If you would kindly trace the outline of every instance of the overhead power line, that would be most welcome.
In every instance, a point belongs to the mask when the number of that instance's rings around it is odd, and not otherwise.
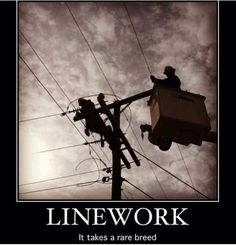
[[[130,15],[130,14],[126,5],[126,3],[123,3],[125,9],[129,18],[130,22],[132,26],[132,28],[136,37],[138,45],[139,45],[139,47],[144,59],[144,61],[150,74],[151,74],[150,68],[149,66],[146,58],[142,47],[140,42],[136,31]],[[158,178],[149,162],[148,161],[149,165],[149,166],[154,175],[156,180],[159,185],[162,192],[165,197],[167,198],[167,196]],[[145,156],[146,156],[145,152],[138,139],[132,127],[131,126],[131,130],[141,150]]]
[[[77,174],[73,174],[64,176],[57,177],[44,180],[42,180],[31,182],[26,183],[22,184],[18,185],[20,186],[23,186],[36,184],[48,182],[56,180],[68,178],[78,176],[92,173],[100,171],[102,171],[105,169],[96,169],[98,170],[85,171]]]
[[[150,74],[150,75],[152,74],[149,66],[145,55],[144,52],[144,51],[141,45],[140,41],[138,37],[138,35],[136,31],[133,23],[129,12],[128,9],[128,8],[125,2],[123,3],[124,5],[124,7],[126,11],[131,24],[133,30],[137,40],[137,42],[139,46],[141,52],[143,56],[145,64],[146,64],[148,71]]]
[[[145,192],[141,189],[135,185],[131,183],[131,182],[126,179],[122,178],[124,179],[122,180],[126,182],[135,188],[148,197],[153,200],[154,200],[154,198]]]
[[[65,149],[77,147],[85,145],[89,145],[91,144],[100,142],[100,140],[96,140],[98,141],[90,142],[85,142],[80,144],[76,144],[62,147],[54,148],[50,149],[37,152],[34,153],[37,154],[51,152],[60,150]]]
[[[164,190],[164,188],[163,188],[161,183],[159,179],[154,171],[153,167],[152,166],[148,160],[147,162],[150,168],[153,173],[156,180],[158,184],[159,185],[162,192],[165,197],[166,199],[167,197],[166,192]],[[141,150],[146,157],[146,154],[136,135],[132,127],[131,128],[132,132]]]
[[[71,103],[71,101],[63,89],[60,85],[59,83],[50,71],[49,69],[33,47],[29,40],[26,38],[24,34],[20,31],[21,34],[25,40],[31,48],[41,63],[47,71],[59,88],[64,95],[67,99],[69,102],[70,105]],[[105,152],[104,152],[102,148],[100,148],[100,149],[105,157],[106,157],[107,160],[110,161],[108,157]],[[77,131],[78,131],[78,129],[72,121],[70,120],[73,124]],[[93,134],[92,136],[94,140],[96,139]],[[72,103],[73,108],[76,109],[74,105]],[[83,121],[80,122],[84,125],[85,125]],[[83,135],[80,132],[79,130],[80,135]],[[68,116],[67,114],[67,118],[69,118]],[[94,148],[93,151],[95,151]],[[63,113],[64,115],[64,112]],[[97,156],[97,153],[96,154]]]
[[[65,3],[66,6],[74,21],[77,27],[88,47],[96,62],[107,83],[109,86],[113,94],[118,98],[115,93],[111,85],[111,84],[105,74],[96,56],[83,32],[75,17],[70,8],[68,3]],[[131,24],[132,24],[133,28],[134,31],[137,38],[138,43],[140,47],[142,53],[144,57],[144,59],[150,73],[150,69],[145,56],[143,50],[139,41],[131,19],[127,8],[126,8],[128,16],[129,16]],[[150,165],[151,170],[152,170],[157,181],[160,187],[160,188],[166,198],[166,194],[158,178],[154,172],[151,166]],[[142,151],[144,152],[144,151],[137,138],[136,134],[135,134],[133,129],[131,125],[130,127],[135,138]],[[128,119],[125,113],[124,114],[125,116],[127,120],[129,120]]]
[[[195,188],[192,178],[189,171],[186,163],[180,148],[178,143],[177,142],[177,146],[181,156],[183,162],[188,175],[192,186]],[[198,198],[198,196],[196,192],[194,192],[196,196],[197,200]]]
[[[19,55],[19,56],[22,61],[34,76],[41,86],[43,87],[50,97],[61,110],[64,114],[64,110],[63,109],[58,103],[48,90],[39,79],[33,71],[26,62],[20,54]],[[87,139],[85,137],[76,126],[72,120],[71,120],[67,114],[65,115],[70,122],[76,130],[87,143]],[[94,151],[94,153],[98,156],[96,157],[100,158],[98,154],[92,146],[89,147]]]
[[[86,185],[94,184],[103,181],[101,180],[97,180],[93,181],[90,181],[71,184],[59,186],[53,187],[42,189],[35,190],[31,191],[21,192],[18,194],[27,194],[40,192],[52,190],[65,188],[74,186],[79,187]]]
[[[69,12],[72,17],[74,22],[82,36],[87,45],[99,68],[102,74],[110,88],[113,94],[116,96],[116,95],[112,87],[103,70],[96,56],[95,55],[95,54],[90,45],[81,28],[74,15],[70,8],[69,4],[66,1],[65,4]]]
[[[133,148],[134,151],[143,157],[148,160],[155,165],[167,173],[181,182],[193,190],[201,195],[207,199],[208,199],[210,198],[192,186],[190,185],[186,182],[181,179],[172,173],[161,166],[153,161],[147,157],[145,156],[141,153]]]
[[[48,116],[43,116],[32,118],[19,120],[19,124],[20,123],[31,121],[43,119],[57,116],[61,115],[61,113],[56,113],[58,114],[46,115]]]
[[[70,102],[70,99],[69,98],[59,83],[55,78],[48,68],[44,61],[41,58],[33,47],[29,41],[25,36],[21,30],[19,30],[20,33],[31,48],[44,67],[53,79],[54,81],[60,89],[69,102]]]

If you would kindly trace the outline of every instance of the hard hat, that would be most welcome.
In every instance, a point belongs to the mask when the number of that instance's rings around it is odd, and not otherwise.
[[[85,101],[83,98],[79,98],[78,101],[79,105],[83,105]]]
[[[164,74],[167,74],[169,72],[173,72],[174,74],[175,70],[172,66],[166,66],[164,70]]]

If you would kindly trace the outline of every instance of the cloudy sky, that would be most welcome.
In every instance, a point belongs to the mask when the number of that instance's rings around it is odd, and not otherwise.
[[[58,115],[73,101],[69,108],[78,107],[76,100],[80,97],[95,95],[101,92],[105,93],[107,104],[114,101],[113,90],[119,98],[125,98],[152,88],[148,66],[153,75],[164,79],[163,70],[166,65],[173,65],[182,83],[182,89],[206,96],[206,106],[211,122],[212,129],[216,130],[216,93],[217,89],[216,62],[216,29],[217,3],[201,2],[126,2],[71,2],[66,4],[62,2],[20,2],[19,7],[19,170],[19,199],[111,199],[111,180],[107,183],[95,182],[110,174],[104,171],[104,162],[110,168],[112,164],[112,156],[107,144],[101,151],[100,144],[83,145],[41,153],[37,152],[81,144],[87,141],[94,141],[93,137],[85,136],[83,122],[75,122],[77,129],[72,124],[74,114],[68,114],[69,118]],[[141,139],[139,127],[141,123],[150,123],[150,115],[147,103],[148,97],[132,103],[121,117],[121,127],[133,148],[145,155],[210,198],[216,198],[217,177],[216,144],[204,142],[201,146],[190,145],[186,146],[174,144],[168,152],[162,152],[146,139]],[[199,199],[203,197],[159,168],[138,155],[141,162],[141,167],[131,164],[131,169],[122,169],[122,176],[130,182],[155,199]],[[149,197],[125,181],[122,186],[122,199],[150,199]],[[128,15],[129,14],[146,58],[146,65]],[[89,98],[97,104],[96,95]],[[103,159],[94,161],[91,157]],[[95,140],[100,138],[94,134]],[[86,185],[80,183],[91,183]]]

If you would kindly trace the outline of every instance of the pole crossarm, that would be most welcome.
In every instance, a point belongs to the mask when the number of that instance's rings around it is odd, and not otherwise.
[[[98,101],[105,114],[106,114],[108,118],[111,122],[113,127],[116,131],[118,135],[121,139],[122,141],[125,145],[130,154],[137,166],[140,166],[140,162],[133,150],[125,136],[117,123],[114,117],[110,111],[104,100],[104,94],[100,93],[97,99],[98,99]],[[119,105],[119,101],[115,101],[116,105]]]
[[[130,104],[134,101],[150,96],[152,93],[153,89],[151,89],[146,91],[129,97],[121,100],[118,100],[110,104],[106,105],[107,109],[112,109],[117,106],[121,106],[126,104]],[[84,116],[79,113],[76,113],[75,118],[74,116],[73,120],[76,121],[84,119]],[[104,108],[102,107],[96,109],[98,113],[104,113]]]

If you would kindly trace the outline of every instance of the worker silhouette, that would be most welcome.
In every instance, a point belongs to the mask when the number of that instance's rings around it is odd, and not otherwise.
[[[85,100],[87,99],[80,98],[78,101],[80,108],[80,113],[85,119],[86,124],[85,125],[85,134],[88,136],[90,136],[90,132],[93,133],[97,133],[100,135],[101,139],[101,146],[104,147],[104,133],[105,135],[104,128],[104,123],[96,110],[94,103],[90,100]]]
[[[180,89],[180,87],[181,83],[179,78],[175,74],[175,70],[174,68],[170,66],[166,66],[164,70],[164,74],[168,77],[164,79],[159,79],[152,75],[151,74],[150,78],[154,84],[159,84],[168,86],[173,88]]]

